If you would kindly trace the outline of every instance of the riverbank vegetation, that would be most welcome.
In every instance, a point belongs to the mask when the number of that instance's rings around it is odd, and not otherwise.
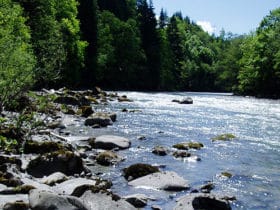
[[[223,91],[234,92],[239,94],[273,98],[280,98],[280,8],[271,11],[260,23],[259,27],[253,32],[247,35],[236,35],[223,31],[218,35],[210,35],[188,17],[183,17],[181,13],[175,13],[169,17],[165,11],[161,11],[159,18],[157,18],[151,1],[139,0],[65,0],[58,1],[51,0],[2,0],[0,4],[0,99],[0,109],[21,96],[25,90],[66,86],[72,89],[92,87],[97,85],[108,89],[188,91]]]

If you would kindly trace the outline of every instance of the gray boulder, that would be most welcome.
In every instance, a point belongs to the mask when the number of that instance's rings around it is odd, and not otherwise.
[[[168,171],[164,172],[159,172],[155,173],[142,177],[139,178],[129,182],[128,184],[135,187],[141,187],[155,189],[170,191],[179,191],[184,190],[189,188],[188,182],[174,172]]]
[[[217,198],[213,195],[209,194],[197,193],[198,194],[193,194],[187,195],[182,197],[177,200],[177,205],[172,209],[175,210],[195,210],[199,209],[210,210],[231,210],[231,207],[228,201],[227,201]]]
[[[123,137],[111,135],[104,135],[97,137],[94,141],[94,147],[98,149],[102,149],[109,150],[116,148],[121,149],[126,149],[130,147],[131,143],[129,139]]]
[[[91,209],[98,210],[102,210],[106,209],[111,210],[135,210],[136,208],[126,201],[116,196],[114,197],[113,195],[106,193],[93,193],[90,191],[86,191],[80,198],[83,202],[86,205]]]
[[[95,113],[91,115],[86,119],[84,124],[87,126],[100,125],[98,126],[105,127],[109,125],[112,125],[113,123],[113,121],[115,117],[114,116],[112,121],[111,115],[107,113],[98,112],[96,113]]]
[[[52,186],[57,183],[60,183],[65,181],[69,178],[66,175],[60,172],[56,172],[48,176],[43,178],[41,181],[42,183]]]
[[[37,189],[30,191],[29,198],[30,208],[33,210],[88,210],[91,208],[87,208],[79,198],[71,196],[65,196],[59,195],[51,192],[36,190]]]

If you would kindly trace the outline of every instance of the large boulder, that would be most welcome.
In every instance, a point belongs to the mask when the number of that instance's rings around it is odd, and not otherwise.
[[[59,151],[38,156],[38,157],[30,161],[27,166],[27,172],[33,176],[39,178],[44,177],[42,176],[47,176],[55,172],[61,172],[67,175],[70,175],[79,174],[85,170],[81,157],[76,154],[77,153],[61,150],[63,151]]]
[[[72,196],[65,196],[59,195],[51,192],[36,190],[37,189],[30,191],[29,198],[30,208],[33,210],[84,210],[88,210],[91,208],[87,208],[79,198]]]
[[[213,195],[209,194],[197,193],[195,194],[187,195],[182,197],[177,200],[177,205],[172,209],[175,210],[195,210],[199,209],[210,210],[231,210],[231,207],[228,201],[223,200],[218,198]]]
[[[130,186],[139,187],[149,188],[157,190],[176,191],[178,191],[185,190],[189,188],[189,186],[186,180],[185,180],[177,174],[174,172],[169,171],[165,172],[159,172],[155,173],[133,180],[128,183]]]
[[[126,149],[130,147],[131,143],[129,139],[123,137],[111,135],[101,135],[96,138],[92,144],[93,147],[99,149],[111,150],[115,148],[122,149]]]
[[[99,210],[109,209],[112,210],[136,210],[136,208],[126,201],[122,199],[121,200],[118,196],[114,196],[111,194],[106,192],[104,193],[101,192],[97,193],[93,193],[90,191],[86,191],[80,198],[90,209]]]

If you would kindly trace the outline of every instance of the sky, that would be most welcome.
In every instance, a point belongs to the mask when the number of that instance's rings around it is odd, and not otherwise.
[[[234,34],[247,34],[256,29],[263,18],[272,10],[280,7],[280,0],[153,0],[153,5],[158,16],[162,7],[167,13],[170,18],[174,12],[181,11],[184,17],[187,16],[193,21],[200,25],[203,29],[211,34],[214,33],[218,35],[223,28],[227,32],[231,32]]]

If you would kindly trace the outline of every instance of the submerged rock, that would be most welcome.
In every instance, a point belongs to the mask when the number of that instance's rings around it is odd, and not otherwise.
[[[158,167],[157,167],[147,164],[137,163],[139,164],[134,164],[123,170],[124,174],[124,176],[127,180],[131,180],[136,179],[140,177],[146,176],[146,175],[154,173],[159,171]]]
[[[181,100],[175,99],[171,101],[177,103],[182,104],[193,104],[193,99],[190,97],[186,97],[188,98],[185,98]]]
[[[174,148],[181,150],[195,149],[198,150],[202,148],[203,147],[205,146],[202,143],[198,142],[183,142],[181,143],[180,143],[173,145],[173,149]]]
[[[111,135],[101,135],[103,136],[98,136],[91,145],[95,148],[100,149],[111,150],[115,148],[122,149],[126,149],[130,147],[131,143],[129,139],[123,137]]]
[[[237,137],[235,135],[228,133],[227,134],[223,134],[216,136],[210,139],[213,141],[229,141],[234,139]]]
[[[129,182],[128,184],[135,187],[152,188],[150,189],[172,191],[179,191],[189,189],[189,186],[186,180],[185,180],[177,174],[174,172],[169,171],[165,172],[159,172],[144,176]]]
[[[215,197],[214,195],[209,194],[195,193],[197,194],[193,194],[187,195],[182,197],[177,200],[177,205],[172,209],[175,210],[195,210],[199,209],[212,210],[231,210],[231,208],[229,202]]]
[[[162,156],[166,156],[167,154],[167,149],[165,147],[161,146],[157,146],[154,148],[153,149],[152,153],[156,155]]]

